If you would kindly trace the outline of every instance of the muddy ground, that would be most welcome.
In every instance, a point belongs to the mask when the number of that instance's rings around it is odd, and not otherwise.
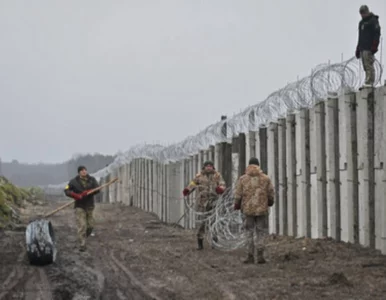
[[[195,233],[160,223],[156,217],[134,208],[117,205],[99,205],[96,210],[96,225],[95,236],[88,239],[88,251],[84,253],[77,251],[76,244],[75,221],[72,208],[59,213],[51,218],[57,238],[58,248],[58,257],[54,264],[43,267],[30,266],[26,258],[24,230],[0,232],[0,299],[60,300],[83,299],[169,299],[365,299],[386,299],[386,258],[377,252],[356,246],[325,240],[312,241],[301,239],[270,237],[267,249],[267,257],[270,261],[265,265],[242,265],[246,251],[223,252],[210,249],[206,243],[205,251],[196,251]],[[48,205],[25,211],[25,220],[42,210],[46,212],[62,203],[52,203]]]

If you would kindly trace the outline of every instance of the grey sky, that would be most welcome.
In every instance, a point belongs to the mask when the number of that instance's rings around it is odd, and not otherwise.
[[[265,99],[270,93],[301,76],[306,76],[315,65],[329,61],[340,61],[342,52],[345,59],[353,56],[357,39],[358,8],[364,2],[356,0],[232,0],[165,0],[161,1],[75,0],[0,0],[0,126],[1,130],[0,157],[7,161],[14,159],[24,162],[60,162],[66,160],[75,152],[96,152],[112,154],[138,143],[159,141],[166,144],[176,142],[218,120],[222,114],[231,115],[250,105]],[[366,3],[374,13],[379,14],[383,35],[386,28],[386,0],[373,0]]]

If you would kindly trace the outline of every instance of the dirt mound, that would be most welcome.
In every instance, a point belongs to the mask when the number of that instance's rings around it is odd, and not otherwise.
[[[20,209],[26,208],[27,204],[34,205],[43,205],[43,193],[41,189],[37,188],[20,188],[12,184],[6,177],[0,176],[0,229],[21,230],[18,225],[20,225],[21,221],[21,214]]]

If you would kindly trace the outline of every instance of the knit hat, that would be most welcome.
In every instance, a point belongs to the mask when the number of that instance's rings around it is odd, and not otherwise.
[[[78,173],[83,170],[87,170],[88,169],[84,166],[79,166],[78,169]]]
[[[259,165],[259,160],[256,158],[252,157],[251,159],[250,157],[249,164],[250,165],[255,165],[259,166],[260,164]]]
[[[207,161],[205,161],[203,165],[205,167],[209,165],[214,166],[213,162],[209,160]]]
[[[362,5],[359,10],[359,11],[361,14],[363,13],[367,14],[365,13],[369,13],[369,9],[367,5]]]

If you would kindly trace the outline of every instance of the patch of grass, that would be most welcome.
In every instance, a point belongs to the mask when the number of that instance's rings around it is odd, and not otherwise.
[[[12,221],[12,206],[21,207],[23,206],[23,202],[26,201],[33,203],[38,199],[43,199],[44,193],[40,188],[33,187],[29,188],[20,188],[12,184],[6,177],[0,176],[0,228],[5,227],[8,222]]]

